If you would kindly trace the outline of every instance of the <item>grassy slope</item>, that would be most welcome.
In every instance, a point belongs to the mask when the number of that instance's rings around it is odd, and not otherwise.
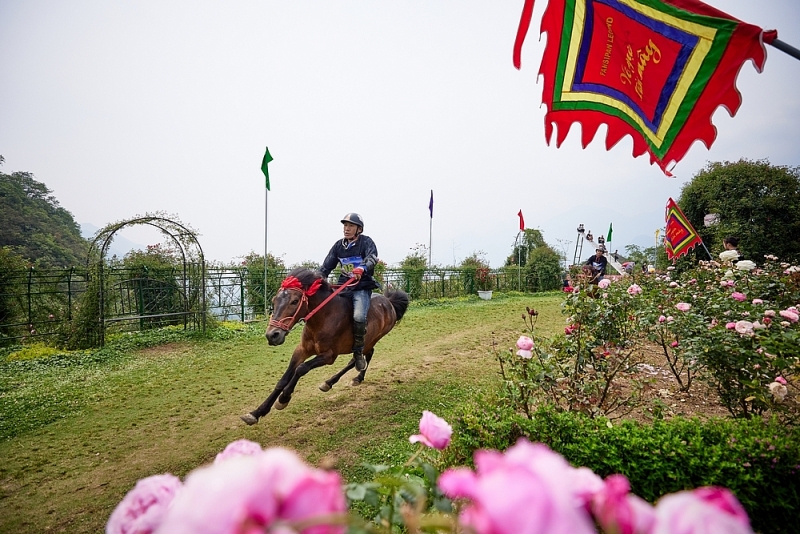
[[[422,409],[428,409],[446,418],[454,413],[459,403],[496,382],[497,367],[490,350],[494,338],[502,348],[510,347],[524,327],[520,316],[527,304],[543,311],[538,323],[540,334],[555,331],[563,325],[558,295],[540,297],[522,296],[411,308],[405,318],[379,345],[363,386],[350,387],[351,371],[329,393],[321,393],[316,386],[340,368],[339,364],[310,373],[298,385],[292,402],[284,411],[274,411],[250,428],[239,421],[239,415],[256,407],[265,398],[285,368],[300,332],[293,332],[282,347],[268,347],[262,337],[220,342],[178,343],[124,355],[111,363],[91,365],[83,369],[51,369],[42,375],[50,394],[64,410],[64,416],[45,425],[37,421],[41,414],[31,409],[31,428],[0,442],[0,532],[101,532],[112,509],[139,478],[167,471],[180,476],[213,458],[228,442],[245,437],[267,446],[285,446],[296,450],[312,464],[328,458],[350,481],[362,476],[361,462],[403,461],[410,448],[406,437],[415,431]],[[31,386],[37,376],[1,377],[0,394],[23,404],[43,388]]]

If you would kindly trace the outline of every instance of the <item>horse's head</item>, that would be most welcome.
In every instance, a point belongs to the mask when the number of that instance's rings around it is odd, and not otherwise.
[[[284,342],[286,336],[293,326],[309,312],[308,297],[313,296],[324,283],[321,277],[314,272],[307,269],[295,269],[283,281],[280,289],[273,299],[273,310],[265,336],[270,346],[280,345]]]

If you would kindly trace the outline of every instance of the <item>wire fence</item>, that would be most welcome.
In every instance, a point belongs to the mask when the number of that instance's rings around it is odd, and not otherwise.
[[[198,314],[218,320],[247,322],[261,320],[271,311],[271,301],[289,270],[283,269],[269,269],[265,278],[263,268],[205,266],[205,288],[200,288],[200,275],[192,274],[187,278],[180,269],[134,269],[104,266],[103,304],[102,308],[104,328],[114,331],[140,330],[168,325],[181,325],[185,328],[193,328],[200,324]],[[87,298],[99,290],[90,284],[91,274],[85,269],[78,268],[45,270],[31,268],[4,274],[0,281],[0,344],[11,344],[43,338],[65,341],[82,325],[77,319],[82,307],[95,306],[98,299]],[[496,270],[466,269],[385,269],[375,274],[383,289],[396,289],[404,291],[414,300],[458,297],[475,294],[480,290],[506,292],[557,288],[562,283],[558,275],[535,279],[523,269],[510,267]],[[332,273],[330,280],[336,282],[337,273]]]

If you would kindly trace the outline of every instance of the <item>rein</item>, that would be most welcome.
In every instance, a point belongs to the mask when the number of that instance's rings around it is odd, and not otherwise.
[[[290,317],[286,317],[277,321],[273,319],[269,319],[269,326],[275,327],[288,332],[298,321],[298,316],[304,304],[308,305],[308,296],[314,295],[321,285],[321,279],[316,280],[306,291],[295,277],[288,277],[281,283],[281,290],[290,291],[295,291],[301,293],[301,300],[296,309],[295,313]],[[355,278],[350,278],[323,301],[301,319],[306,322],[331,300],[338,294],[355,281]]]

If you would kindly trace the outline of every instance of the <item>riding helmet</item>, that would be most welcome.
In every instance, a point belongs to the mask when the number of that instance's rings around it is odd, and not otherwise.
[[[360,227],[363,232],[364,224],[362,219],[360,215],[356,213],[348,213],[342,218],[341,223],[345,223],[348,222]]]

